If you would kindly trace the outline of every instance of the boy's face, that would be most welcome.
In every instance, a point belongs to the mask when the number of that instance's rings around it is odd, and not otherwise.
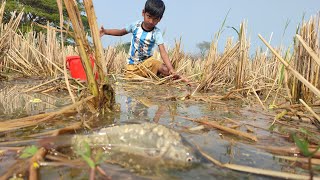
[[[157,17],[155,17],[151,15],[143,10],[142,13],[143,18],[144,16],[143,28],[147,30],[151,30],[160,22],[161,18]]]

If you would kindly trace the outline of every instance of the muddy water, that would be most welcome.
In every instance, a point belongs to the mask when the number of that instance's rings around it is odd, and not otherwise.
[[[292,144],[282,137],[262,129],[251,127],[252,134],[258,137],[258,143],[243,138],[234,136],[219,130],[206,128],[191,131],[190,128],[197,128],[200,126],[189,119],[204,118],[214,121],[220,121],[228,118],[240,123],[251,124],[261,127],[268,128],[274,117],[265,113],[257,104],[250,104],[246,101],[238,100],[229,100],[225,101],[204,99],[206,101],[185,98],[195,89],[184,86],[151,85],[144,83],[117,83],[115,86],[116,98],[120,111],[110,116],[95,119],[93,129],[98,130],[111,124],[120,124],[150,122],[156,122],[176,130],[193,145],[197,145],[203,151],[222,163],[230,163],[264,169],[303,174],[308,172],[297,167],[291,166],[289,162],[284,161],[265,151],[257,148],[258,145],[265,146],[287,146]],[[71,102],[64,90],[57,93],[22,93],[26,88],[25,81],[19,81],[12,84],[6,84],[0,91],[0,116],[2,121],[55,110]],[[101,166],[112,179],[269,179],[269,177],[248,174],[221,168],[205,160],[200,165],[184,170],[161,170],[157,169],[150,171],[153,173],[143,173],[128,167],[124,168],[116,164],[103,163]],[[76,122],[89,115],[85,112],[71,117],[61,117],[60,121],[48,122],[32,127],[0,134],[0,147],[17,146],[22,145],[18,143],[10,145],[5,144],[9,141],[18,140],[31,140],[27,145],[36,144],[41,139],[28,138],[29,135],[63,127],[65,123]],[[89,170],[84,166],[70,167],[61,166],[57,167],[45,166],[40,169],[41,179],[87,179]],[[0,175],[4,173],[11,165],[17,161],[17,155],[11,151],[0,155]],[[196,94],[195,96],[209,97],[217,94]],[[246,131],[248,127],[240,126],[238,130]],[[90,130],[84,130],[79,133],[90,133]],[[29,83],[39,84],[39,81],[30,81]]]

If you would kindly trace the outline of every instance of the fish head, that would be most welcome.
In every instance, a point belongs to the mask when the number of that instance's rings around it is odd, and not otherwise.
[[[162,156],[166,159],[169,159],[176,163],[181,165],[184,166],[191,166],[195,164],[197,164],[201,162],[201,157],[193,147],[185,144],[178,144],[168,148],[168,151]]]

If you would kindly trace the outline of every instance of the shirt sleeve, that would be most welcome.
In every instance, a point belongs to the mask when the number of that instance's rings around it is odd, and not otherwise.
[[[137,22],[134,22],[130,24],[125,27],[125,29],[128,33],[132,33],[133,32],[135,27],[136,27]]]
[[[158,45],[164,44],[164,42],[162,34],[160,30],[158,30],[157,32],[156,30],[155,37],[155,44]]]

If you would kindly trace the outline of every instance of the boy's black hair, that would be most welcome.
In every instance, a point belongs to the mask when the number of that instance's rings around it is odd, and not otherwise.
[[[161,19],[164,13],[165,9],[165,5],[163,1],[161,0],[147,0],[145,4],[144,12],[145,10],[145,12],[150,14],[150,15]]]

